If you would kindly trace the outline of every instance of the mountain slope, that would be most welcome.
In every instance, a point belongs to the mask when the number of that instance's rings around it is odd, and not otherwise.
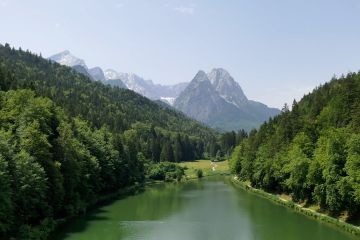
[[[207,76],[205,72],[201,71],[200,70],[188,86],[180,95],[176,100],[174,105],[176,109],[186,113],[187,115],[196,119],[203,122],[208,122],[210,118],[212,122],[213,121],[217,121],[221,122],[225,120],[223,117],[226,116],[230,116],[236,118],[238,113],[237,108],[231,104],[229,104],[222,98],[219,95],[215,90]]]
[[[124,89],[128,89],[126,85],[123,83],[124,82],[120,80],[122,79],[110,79],[112,80],[107,80],[103,82],[104,84],[109,85],[115,87],[123,88]]]
[[[98,81],[102,81],[102,82],[106,80],[106,78],[105,78],[103,70],[99,67],[96,67],[89,69],[88,72],[92,78]]]
[[[59,64],[67,66],[72,67],[79,65],[85,68],[85,69],[89,69],[88,68],[85,63],[85,61],[72,55],[69,50],[65,50],[65,51],[59,53],[51,56],[48,58],[51,60],[59,63]]]
[[[242,129],[250,130],[257,127],[263,122],[269,118],[279,113],[278,109],[269,108],[265,105],[254,101],[248,100],[238,83],[234,80],[226,70],[219,68],[214,70],[207,74],[200,70],[195,77],[183,92],[179,96],[175,101],[174,106],[177,109],[192,117],[213,127],[228,131]]]
[[[227,101],[239,107],[247,102],[248,100],[240,86],[230,75],[226,70],[221,68],[216,68],[218,69],[213,69],[209,74],[208,72],[208,77],[216,91]]]
[[[291,111],[285,107],[282,113],[262,125],[258,131],[253,131],[246,140],[239,145],[234,152],[231,162],[232,169],[241,179],[250,181],[252,185],[278,194],[282,192],[291,196],[294,201],[310,203],[319,206],[320,210],[335,217],[344,216],[350,221],[358,223],[360,214],[360,98],[360,73],[351,73],[344,77],[336,79],[317,88],[311,93],[303,97],[299,103],[294,101]]]

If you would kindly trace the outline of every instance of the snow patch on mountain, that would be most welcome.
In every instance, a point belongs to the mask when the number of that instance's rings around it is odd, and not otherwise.
[[[86,65],[84,60],[76,57],[75,56],[71,54],[69,50],[64,50],[66,51],[61,52],[50,57],[48,58],[51,60],[57,62],[62,65],[67,65],[65,66],[73,67],[77,65],[79,65],[85,68],[85,69],[89,69],[88,68]]]
[[[228,131],[242,129],[250,130],[257,127],[269,118],[279,113],[278,109],[269,108],[265,105],[254,101],[248,100],[240,86],[225,69],[220,68],[216,68],[206,74],[204,71],[199,71],[187,87],[175,100],[174,107],[179,110],[192,117],[213,127]]]
[[[51,60],[67,66],[72,67],[76,71],[94,80],[103,82],[105,84],[122,88],[127,88],[136,92],[144,96],[154,100],[160,99],[162,98],[171,104],[173,103],[175,98],[185,89],[188,83],[181,83],[173,85],[165,85],[155,84],[152,80],[143,78],[133,73],[127,73],[119,72],[113,69],[108,69],[104,71],[99,67],[94,67],[89,69],[85,63],[85,61],[72,55],[68,50],[59,53],[54,55],[49,58]]]
[[[173,106],[176,98],[174,97],[160,97],[160,99],[164,101],[170,105]]]

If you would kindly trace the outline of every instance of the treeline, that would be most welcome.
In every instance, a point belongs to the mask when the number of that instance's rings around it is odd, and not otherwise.
[[[186,134],[169,131],[150,125],[138,122],[132,125],[131,129],[124,131],[124,137],[126,142],[133,143],[137,152],[142,152],[145,158],[155,163],[162,162],[174,162],[189,161],[202,158],[204,153],[204,142],[195,137],[190,137]]]
[[[291,194],[294,201],[303,202],[319,205],[323,211],[336,216],[345,212],[349,221],[359,219],[360,207],[360,73],[351,73],[346,76],[335,78],[307,95],[298,103],[294,101],[291,112],[286,105],[279,116],[275,117],[262,125],[258,131],[254,130],[235,149],[231,159],[231,169],[243,180],[249,180],[252,186],[274,192]]]

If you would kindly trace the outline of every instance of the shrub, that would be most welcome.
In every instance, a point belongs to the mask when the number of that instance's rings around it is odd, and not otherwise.
[[[202,169],[196,169],[195,172],[196,170],[196,175],[198,178],[202,178],[203,177],[203,173]]]
[[[184,174],[184,168],[177,165],[173,163],[165,162],[161,162],[163,163],[155,164],[151,165],[148,170],[148,177],[149,179],[167,181],[173,181],[175,180],[180,181],[182,178]]]

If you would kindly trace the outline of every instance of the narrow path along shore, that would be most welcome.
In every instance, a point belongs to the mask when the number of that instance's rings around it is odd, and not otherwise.
[[[256,188],[252,187],[249,183],[243,182],[236,176],[231,178],[231,182],[237,187],[239,187],[247,191],[252,192],[271,201],[275,203],[292,209],[297,212],[314,219],[337,227],[356,236],[360,236],[360,227],[351,224],[336,218],[331,217],[327,215],[305,207],[290,200],[284,198],[278,195],[272,194]]]

